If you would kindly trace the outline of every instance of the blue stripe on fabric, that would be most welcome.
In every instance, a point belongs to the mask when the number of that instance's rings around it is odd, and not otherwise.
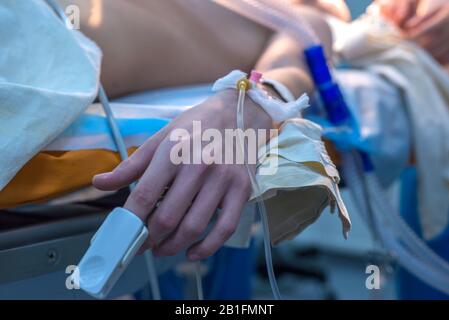
[[[68,128],[62,133],[60,137],[68,137],[92,135],[105,134],[105,133],[109,134],[110,131],[107,119],[103,116],[95,115],[83,114]],[[158,118],[134,119],[116,119],[118,125],[123,137],[140,134],[153,134],[157,132],[169,123],[171,119]]]

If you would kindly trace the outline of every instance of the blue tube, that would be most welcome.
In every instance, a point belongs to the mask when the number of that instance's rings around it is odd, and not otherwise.
[[[333,78],[325,56],[324,50],[321,45],[315,45],[303,51],[313,80],[328,114],[330,122],[335,125],[340,125],[349,124],[351,117],[349,109],[344,99],[343,95],[339,86]]]
[[[321,45],[314,45],[304,50],[304,53],[309,70],[315,85],[318,91],[329,118],[329,120],[333,125],[340,126],[344,125],[351,126],[351,114],[348,106],[345,100],[340,87],[333,77],[327,62],[323,46]],[[361,155],[365,172],[371,172],[374,170],[374,166],[366,153],[361,152]]]

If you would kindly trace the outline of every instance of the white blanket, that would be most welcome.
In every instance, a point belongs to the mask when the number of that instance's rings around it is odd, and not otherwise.
[[[336,50],[350,65],[367,71],[384,78],[403,91],[405,102],[404,106],[409,117],[413,138],[413,144],[419,178],[419,211],[424,238],[430,239],[436,236],[445,229],[449,221],[449,75],[430,55],[413,43],[403,41],[399,33],[395,28],[383,21],[381,17],[377,15],[374,5],[368,13],[348,26],[336,21],[332,23],[336,40]]]
[[[2,155],[0,159],[0,189],[1,191],[27,161],[54,139],[76,119],[94,100],[98,90],[101,53],[98,47],[78,32],[67,29],[43,0],[0,0],[0,35],[2,50],[0,57],[0,150]]]

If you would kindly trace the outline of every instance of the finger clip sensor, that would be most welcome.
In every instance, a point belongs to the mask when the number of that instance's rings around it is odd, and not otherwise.
[[[144,242],[148,235],[148,230],[141,220],[133,213],[123,208],[115,208],[107,217],[92,239],[89,248],[79,263],[77,275],[79,277],[78,282],[81,289],[90,295],[96,298],[101,299],[105,298],[109,293],[134,257],[137,252]]]

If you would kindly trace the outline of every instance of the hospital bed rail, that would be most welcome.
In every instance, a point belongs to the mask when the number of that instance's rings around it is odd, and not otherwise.
[[[111,209],[82,204],[71,204],[59,206],[39,205],[17,209],[0,211],[0,299],[92,299],[80,290],[67,290],[66,281],[70,274],[68,266],[76,265],[88,247],[91,239],[95,232],[104,220]],[[136,292],[148,284],[145,262],[143,256],[137,256],[131,264],[108,298],[115,298]],[[158,273],[162,273],[169,269],[176,260],[161,260],[157,265]]]

